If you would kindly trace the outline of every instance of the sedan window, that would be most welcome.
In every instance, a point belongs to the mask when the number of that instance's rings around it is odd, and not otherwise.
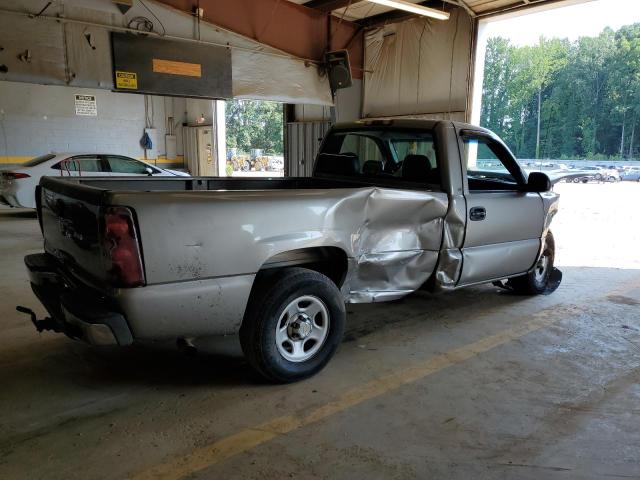
[[[73,157],[61,161],[52,166],[53,169],[71,172],[89,173],[94,172],[103,172],[102,165],[100,158],[96,156],[88,156],[84,157]]]
[[[131,158],[116,156],[106,156],[111,172],[115,173],[134,174],[149,174],[148,170],[150,167],[153,173],[159,173],[159,171],[143,163]]]

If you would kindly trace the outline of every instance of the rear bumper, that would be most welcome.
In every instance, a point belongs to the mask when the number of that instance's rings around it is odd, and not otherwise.
[[[81,340],[94,345],[130,345],[133,341],[133,336],[124,316],[111,306],[107,301],[94,291],[75,285],[66,278],[53,258],[48,254],[44,253],[25,256],[25,262],[31,282],[32,290],[47,310],[53,321],[55,331],[62,332],[72,338]]]

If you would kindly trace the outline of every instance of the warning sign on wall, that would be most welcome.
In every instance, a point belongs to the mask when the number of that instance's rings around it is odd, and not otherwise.
[[[121,89],[138,89],[137,74],[133,72],[116,71],[116,88]]]
[[[83,116],[97,116],[97,108],[96,97],[92,95],[75,94],[75,111],[76,115]]]

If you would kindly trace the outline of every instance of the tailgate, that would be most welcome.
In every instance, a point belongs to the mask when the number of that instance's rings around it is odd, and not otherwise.
[[[106,285],[107,275],[104,265],[100,235],[100,213],[103,191],[66,180],[45,178],[41,182],[39,211],[45,244],[45,251],[57,258],[70,273],[98,287]]]

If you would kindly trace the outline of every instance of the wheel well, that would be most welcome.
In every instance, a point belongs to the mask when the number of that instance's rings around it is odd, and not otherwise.
[[[282,252],[268,259],[261,267],[259,274],[264,274],[271,273],[275,270],[294,266],[306,268],[316,271],[325,275],[335,283],[340,289],[346,277],[348,266],[347,254],[341,249],[337,247],[310,247]]]

